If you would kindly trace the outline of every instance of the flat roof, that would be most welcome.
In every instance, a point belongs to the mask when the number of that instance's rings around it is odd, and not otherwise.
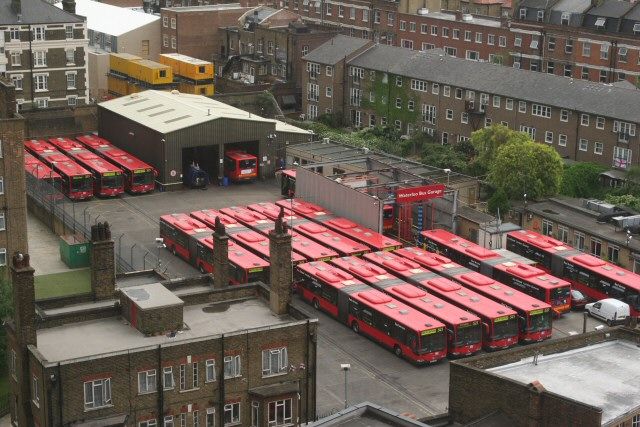
[[[76,8],[76,14],[87,18],[87,28],[99,32],[114,36],[119,36],[126,33],[151,23],[158,21],[158,26],[160,17],[157,15],[140,12],[125,8],[111,5],[92,0],[75,0]],[[54,5],[62,10],[62,3],[60,2]]]
[[[175,295],[160,283],[154,283],[124,288],[120,291],[137,306],[142,310],[174,306],[179,305],[183,305],[183,301]]]
[[[265,301],[258,298],[228,301],[212,304],[200,304],[183,307],[183,320],[186,327],[172,337],[165,335],[147,337],[129,324],[123,317],[119,316],[69,324],[37,331],[37,349],[48,362],[59,362],[122,351],[139,349],[151,346],[164,345],[188,340],[208,337],[262,327],[282,325],[295,320],[289,316],[275,316]]]
[[[173,7],[165,8],[161,8],[161,10],[167,10],[178,13],[183,12],[196,12],[213,11],[226,10],[243,9],[247,9],[246,7],[242,7],[239,3],[231,3],[227,4],[206,5],[198,6]]]
[[[401,427],[428,427],[428,425],[407,417],[383,407],[369,402],[364,402],[351,406],[332,415],[318,420],[309,425],[313,427],[327,426],[360,427],[382,427],[386,426]]]
[[[268,119],[221,102],[201,95],[186,94],[175,91],[148,90],[141,92],[121,97],[100,103],[99,106],[156,131],[164,134],[169,133],[185,128],[221,118],[270,123],[275,123],[276,131],[280,130],[284,132],[309,134],[311,132],[273,119]]]
[[[163,53],[159,55],[165,57],[177,60],[187,63],[197,65],[203,65],[212,64],[211,62],[188,56],[183,54],[177,53]],[[93,1],[95,0],[90,0]]]
[[[606,423],[636,407],[640,393],[640,347],[624,341],[615,340],[588,346],[564,352],[538,356],[537,364],[532,363],[532,356],[518,362],[493,368],[486,370],[501,376],[526,384],[538,380],[546,390],[598,408],[603,409],[602,422]]]

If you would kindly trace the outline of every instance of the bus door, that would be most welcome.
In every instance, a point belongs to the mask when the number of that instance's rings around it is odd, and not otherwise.
[[[338,291],[338,301],[337,305],[338,309],[338,320],[344,324],[348,324],[349,306],[349,296],[346,292]]]

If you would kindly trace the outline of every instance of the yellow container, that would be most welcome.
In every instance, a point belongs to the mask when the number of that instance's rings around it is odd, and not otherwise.
[[[195,94],[199,95],[210,96],[214,95],[214,84],[211,83],[207,84],[194,84],[184,81],[178,82],[178,88],[179,92],[189,94]]]
[[[214,77],[214,67],[213,63],[180,54],[172,53],[160,54],[160,62],[164,64],[172,67],[174,75],[195,81],[198,80],[212,80]]]
[[[128,76],[134,79],[153,85],[169,84],[173,82],[173,74],[171,66],[148,60],[140,60],[138,61],[129,61],[129,69]]]
[[[134,83],[128,82],[127,85],[127,94],[131,94],[143,91],[143,90],[147,90]]]
[[[135,62],[143,59],[138,56],[126,53],[110,53],[110,69],[115,72],[126,75],[128,75],[130,66],[128,65],[132,62]]]
[[[108,80],[107,82],[108,84],[108,92],[116,95],[123,96],[129,94],[128,89],[128,85],[127,80],[116,77],[112,75],[107,76]]]

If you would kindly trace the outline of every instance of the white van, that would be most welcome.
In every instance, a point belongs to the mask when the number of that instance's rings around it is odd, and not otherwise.
[[[628,304],[613,298],[608,298],[590,304],[586,304],[585,308],[589,315],[603,320],[610,326],[624,323],[630,315],[630,308]]]

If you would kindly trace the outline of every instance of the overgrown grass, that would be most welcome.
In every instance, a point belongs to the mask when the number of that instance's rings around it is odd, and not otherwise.
[[[35,294],[36,300],[63,296],[67,296],[90,292],[91,288],[90,283],[90,269],[77,269],[66,272],[44,275],[35,277]]]

